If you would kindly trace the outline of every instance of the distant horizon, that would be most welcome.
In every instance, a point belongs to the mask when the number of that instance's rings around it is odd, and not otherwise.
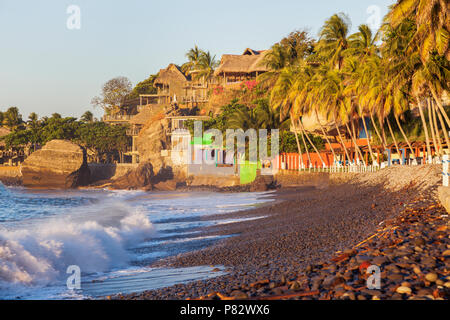
[[[102,108],[93,108],[90,102],[93,97],[99,94],[104,83],[114,77],[125,76],[135,85],[171,63],[180,65],[186,61],[185,53],[195,45],[212,53],[218,61],[223,54],[241,54],[247,47],[257,50],[267,49],[294,30],[308,30],[311,37],[317,38],[321,26],[332,14],[342,12],[348,15],[352,23],[351,33],[355,32],[358,26],[373,18],[373,11],[367,9],[374,6],[379,9],[381,20],[395,0],[348,1],[338,3],[329,0],[305,4],[301,1],[287,0],[282,3],[262,3],[255,1],[239,2],[232,0],[226,4],[201,0],[194,5],[174,0],[163,3],[138,1],[98,1],[94,3],[86,0],[59,1],[48,0],[44,4],[21,0],[0,0],[0,34],[4,48],[0,53],[0,58],[3,63],[0,75],[0,111],[4,112],[11,106],[18,107],[25,121],[31,112],[36,112],[41,118],[57,112],[64,117],[71,116],[79,118],[85,111],[91,111],[98,119],[103,113]],[[67,24],[74,12],[67,9],[73,4],[80,9],[80,28],[69,29]],[[239,11],[234,10],[239,4]]]

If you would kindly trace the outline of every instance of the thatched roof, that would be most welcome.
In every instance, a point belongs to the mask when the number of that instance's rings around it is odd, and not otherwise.
[[[263,61],[266,55],[267,51],[258,51],[247,49],[243,55],[237,55],[227,54],[223,55],[221,61],[220,65],[215,72],[216,77],[225,73],[244,73],[261,72],[265,72],[269,70]]]
[[[161,69],[158,75],[154,82],[155,86],[157,84],[170,85],[170,83],[177,82],[184,82],[188,80],[179,67],[174,64],[170,64],[166,69]]]
[[[143,125],[150,121],[151,120],[158,114],[164,111],[164,109],[165,105],[160,104],[158,105],[153,105],[150,107],[144,107],[142,111],[141,111],[136,115],[131,118],[129,122],[132,124],[137,125]]]
[[[242,55],[258,55],[264,52],[266,50],[254,50],[250,48],[247,48]]]
[[[12,132],[8,129],[4,127],[0,127],[0,137],[2,137],[11,133]]]

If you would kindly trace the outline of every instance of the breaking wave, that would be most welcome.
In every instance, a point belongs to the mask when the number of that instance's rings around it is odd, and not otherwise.
[[[130,258],[127,248],[131,247],[152,236],[155,230],[146,215],[134,209],[129,208],[120,203],[109,203],[83,214],[76,214],[62,218],[53,218],[44,222],[36,222],[23,229],[4,230],[0,229],[0,291],[4,290],[14,284],[20,284],[30,286],[41,286],[59,282],[67,277],[66,271],[68,266],[73,265],[79,266],[83,274],[106,272],[112,269],[127,266]]]

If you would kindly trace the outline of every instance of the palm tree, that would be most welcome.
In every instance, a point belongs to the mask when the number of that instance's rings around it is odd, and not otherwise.
[[[314,107],[314,111],[317,123],[318,123],[321,129],[322,134],[325,138],[329,146],[331,151],[332,151],[334,162],[336,158],[337,159],[335,152],[335,151],[322,124],[319,118],[318,112],[316,107],[315,109]]]
[[[270,93],[270,104],[275,110],[280,109],[279,113],[280,115],[280,121],[282,121],[288,117],[294,130],[298,151],[300,158],[301,164],[303,167],[303,156],[300,145],[298,137],[298,131],[295,124],[293,117],[291,114],[292,102],[289,98],[289,93],[297,75],[297,71],[292,68],[284,68],[280,73]]]
[[[331,70],[327,68],[318,71],[314,80],[316,84],[312,94],[316,96],[318,103],[322,105],[322,109],[327,117],[333,119],[336,130],[343,149],[348,159],[350,159],[350,157],[341,134],[338,123],[338,118],[340,119],[341,125],[346,122],[349,114],[347,109],[348,103],[348,97],[345,96],[345,88],[343,80],[344,74],[337,70]]]
[[[322,163],[322,167],[324,167],[326,166],[321,154],[313,142],[310,138],[308,134],[306,132],[302,123],[302,121],[300,118],[298,119],[300,130],[301,128],[302,133],[305,133],[307,139],[310,144],[313,148]]]
[[[437,130],[436,121],[436,113],[434,112],[434,108],[432,109],[431,107],[430,98],[427,98],[427,104],[428,110],[427,108],[428,116],[428,120],[430,124],[431,134],[431,135],[433,139],[433,144],[436,151],[440,150],[439,151],[439,156],[442,152],[441,140],[439,136],[439,131]],[[436,136],[436,132],[438,133]]]
[[[450,128],[450,120],[445,112],[439,97],[442,95],[443,90],[448,90],[449,77],[450,53],[449,47],[450,37],[450,24],[448,14],[448,5],[446,1],[436,0],[400,0],[392,9],[388,15],[386,20],[389,25],[387,25],[389,43],[394,43],[396,47],[402,48],[409,54],[418,53],[423,67],[423,72],[428,84],[429,89],[438,107],[445,119],[448,127]],[[403,39],[403,43],[399,47],[397,44],[398,39]]]
[[[358,27],[359,32],[353,34],[348,37],[348,41],[349,45],[347,50],[345,51],[345,55],[354,57],[356,56],[364,60],[367,56],[368,57],[375,55],[379,53],[379,48],[377,44],[378,38],[378,34],[374,35],[368,25],[363,24]]]
[[[387,20],[394,28],[398,26],[406,20],[412,20],[416,25],[416,29],[410,45],[420,49],[420,54],[423,61],[428,61],[431,51],[436,50],[441,55],[446,55],[447,60],[450,60],[449,42],[450,40],[450,21],[448,5],[448,1],[436,0],[399,0],[391,9],[387,16]]]
[[[92,112],[88,111],[86,111],[81,117],[80,119],[82,122],[91,123],[94,121],[94,116]]]
[[[332,67],[339,70],[342,68],[344,57],[344,52],[349,46],[347,37],[351,25],[348,17],[343,12],[332,16],[326,21],[319,34],[320,35],[318,44],[316,50],[319,56],[329,62]]]
[[[193,49],[192,47],[186,54],[186,56],[188,60],[189,61],[184,64],[183,64],[181,68],[182,70],[185,74],[189,74],[191,71],[196,70],[201,58],[203,51],[199,49],[197,45],[195,45]]]
[[[375,157],[372,148],[370,138],[370,134],[367,127],[366,120],[366,113],[372,113],[372,110],[370,110],[370,105],[366,103],[366,100],[364,95],[367,90],[367,80],[364,68],[364,60],[367,56],[363,53],[360,54],[363,54],[361,63],[357,63],[355,58],[351,57],[349,65],[350,70],[348,71],[351,75],[348,80],[349,84],[347,87],[348,94],[352,97],[352,103],[357,105],[354,112],[362,121],[367,141],[369,152],[373,163],[375,163]]]
[[[219,63],[218,62],[212,54],[208,51],[209,52],[202,52],[200,56],[198,61],[196,73],[194,77],[197,80],[201,79],[202,80],[208,85],[209,81],[213,75],[215,70],[217,67]]]
[[[299,124],[300,132],[302,139],[302,140],[309,163],[309,167],[312,167],[312,160],[309,151],[308,146],[306,142],[305,137],[306,134],[302,125],[301,124],[301,120],[298,118],[297,120]],[[291,114],[291,118],[293,118],[296,116],[292,115]],[[295,121],[294,122],[295,124]]]
[[[38,115],[34,112],[33,112],[29,115],[28,120],[29,118],[28,125],[29,127],[34,130],[37,129],[37,128],[39,124],[38,119],[39,119]]]
[[[446,129],[445,124],[442,117],[441,113],[437,109],[435,105],[431,100],[432,109],[435,114],[437,114],[441,127],[443,131],[447,146],[447,153],[450,146],[450,141],[449,137],[448,132]],[[437,128],[437,124],[436,122],[436,126]],[[439,140],[440,142],[440,139]]]
[[[23,123],[21,114],[19,113],[19,109],[16,107],[10,107],[4,114],[4,122],[6,126],[7,127],[12,131],[14,131]]]

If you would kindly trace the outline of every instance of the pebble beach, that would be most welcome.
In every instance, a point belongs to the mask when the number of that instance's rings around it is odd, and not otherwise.
[[[220,226],[214,226],[202,230],[205,236],[227,234],[235,235],[207,248],[158,261],[154,267],[181,267],[207,265],[224,266],[226,275],[203,281],[198,281],[135,294],[111,296],[107,299],[217,299],[228,300],[257,299],[331,299],[361,300],[394,299],[448,299],[450,290],[450,258],[449,221],[447,213],[439,203],[436,191],[441,179],[439,166],[428,166],[387,168],[376,173],[335,176],[326,186],[283,186],[271,194],[275,202],[245,211],[230,213],[229,218],[260,217],[258,219]],[[379,289],[369,289],[366,284],[368,274],[366,269],[372,265],[379,266],[381,283]]]

